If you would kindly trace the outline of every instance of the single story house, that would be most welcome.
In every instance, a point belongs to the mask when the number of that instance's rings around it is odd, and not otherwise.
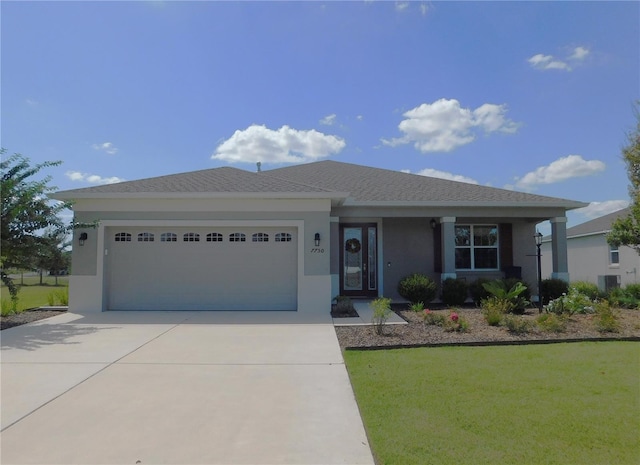
[[[607,233],[611,231],[612,224],[617,218],[627,216],[630,212],[630,208],[626,208],[567,229],[567,242],[568,270],[572,280],[590,282],[598,285],[601,290],[605,291],[613,287],[617,287],[638,282],[638,274],[640,270],[640,257],[634,249],[626,246],[614,247],[609,245],[606,240]],[[552,271],[551,254],[551,238],[544,238],[542,246],[542,270],[547,274]]]
[[[332,299],[339,294],[365,299],[383,295],[402,302],[396,288],[401,277],[414,272],[425,273],[438,282],[449,277],[463,278],[470,282],[480,277],[496,278],[508,275],[518,275],[533,284],[537,275],[534,237],[536,224],[547,219],[552,222],[553,275],[568,280],[566,241],[566,210],[585,207],[585,203],[333,161],[323,161],[257,172],[225,167],[59,192],[53,198],[73,202],[75,222],[84,224],[96,222],[96,228],[75,229],[70,282],[70,310],[78,311],[133,310],[285,310],[303,312],[328,312]]]

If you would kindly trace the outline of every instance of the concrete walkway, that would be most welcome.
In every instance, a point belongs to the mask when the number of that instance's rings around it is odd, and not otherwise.
[[[293,312],[107,312],[93,315],[67,314],[2,331],[2,398],[1,463],[91,464],[374,464],[330,317],[310,319]]]
[[[373,315],[373,311],[369,304],[371,301],[354,301],[353,305],[358,315],[357,317],[338,318],[334,318],[333,322],[335,326],[363,326],[372,325]],[[394,312],[392,312],[387,320],[386,324],[395,325],[399,324],[402,325],[408,323]]]

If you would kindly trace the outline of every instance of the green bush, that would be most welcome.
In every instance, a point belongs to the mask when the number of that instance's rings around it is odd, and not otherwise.
[[[633,296],[634,288],[631,292],[627,292],[628,285],[627,288],[615,288],[610,291],[607,297],[609,304],[614,307],[622,308],[635,309],[640,308],[640,300]]]
[[[17,312],[17,306],[18,302],[17,300],[7,299],[2,299],[0,302],[0,308],[1,316],[7,316],[13,314]]]
[[[571,287],[567,295],[563,295],[556,299],[550,301],[545,307],[545,312],[560,315],[571,315],[575,313],[585,314],[594,312],[595,302],[591,300],[588,296],[580,293],[575,288]]]
[[[624,293],[629,296],[633,297],[638,300],[640,300],[640,284],[635,283],[637,284],[629,284],[624,287]]]
[[[532,328],[532,323],[522,317],[518,316],[506,315],[504,319],[504,324],[510,332],[518,335],[525,334],[530,332]]]
[[[536,320],[537,325],[544,331],[549,332],[554,332],[558,333],[566,331],[567,323],[565,317],[551,313],[546,313],[538,316]]]
[[[479,278],[472,282],[469,286],[469,292],[474,303],[478,306],[480,306],[483,300],[490,297],[490,293],[484,288],[483,284],[490,282],[490,280],[486,278]]]
[[[511,310],[512,306],[510,302],[496,297],[488,297],[482,301],[481,305],[484,318],[487,323],[491,326],[500,326],[505,314]]]
[[[427,325],[443,326],[445,321],[445,316],[440,313],[434,312],[428,309],[425,309],[422,314],[423,320],[426,326]]]
[[[466,332],[469,328],[469,324],[467,320],[456,312],[451,311],[448,316],[449,317],[444,318],[443,325],[444,330],[450,332]]]
[[[56,296],[60,305],[67,306],[68,306],[69,302],[69,290],[67,286],[56,292]]]
[[[529,302],[524,296],[526,293],[527,289],[524,283],[519,280],[512,281],[508,280],[495,280],[483,284],[483,286],[490,294],[498,299],[506,301],[509,303],[509,313],[522,314]],[[506,287],[512,282],[514,283],[512,287]]]
[[[468,293],[468,286],[465,280],[460,279],[446,278],[442,284],[442,295],[441,297],[444,304],[448,306],[463,306],[466,300]]]
[[[412,303],[422,302],[426,304],[430,302],[436,297],[437,287],[436,283],[427,276],[419,273],[414,273],[401,279],[398,285],[398,293],[407,300]]]
[[[372,320],[374,331],[377,335],[384,335],[384,327],[388,319],[392,312],[391,309],[391,299],[389,298],[379,297],[371,302],[370,306],[373,310]]]
[[[540,292],[542,299],[544,305],[548,304],[551,300],[557,299],[568,292],[568,283],[563,280],[555,278],[551,278],[542,280]]]
[[[584,281],[576,281],[569,284],[569,293],[573,290],[580,294],[587,296],[590,300],[594,301],[600,298],[600,292],[596,284]]]
[[[520,297],[522,297],[528,304],[531,299],[531,295],[530,288],[529,284],[521,279],[515,278],[505,278],[501,280],[503,281],[507,289],[511,289],[520,282],[525,289],[521,292]]]
[[[412,311],[417,313],[422,312],[425,308],[424,303],[422,302],[417,302],[415,303],[410,303],[409,308]]]
[[[607,301],[601,301],[596,306],[596,314],[595,323],[596,327],[599,332],[619,332],[620,326],[617,313],[613,310]]]
[[[335,313],[342,315],[348,315],[350,312],[355,311],[351,298],[347,296],[338,295],[334,299],[336,303],[335,308]]]

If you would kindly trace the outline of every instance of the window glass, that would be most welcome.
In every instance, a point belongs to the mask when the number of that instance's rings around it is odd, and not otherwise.
[[[499,268],[498,257],[498,229],[497,225],[455,225],[455,263],[456,269],[477,270],[495,270]]]
[[[471,226],[455,226],[455,246],[469,246],[470,244],[471,230]]]
[[[291,242],[292,238],[291,234],[289,233],[277,233],[275,236],[275,242]]]
[[[132,237],[130,233],[119,232],[121,233],[115,233],[115,241],[118,242],[130,242]]]
[[[268,234],[259,232],[261,233],[254,233],[252,236],[252,241],[255,242],[268,242],[269,238]]]
[[[177,240],[177,236],[175,233],[165,232],[167,233],[162,233],[160,238],[161,242],[176,242]]]
[[[619,264],[619,251],[618,247],[610,246],[610,264]]]
[[[189,232],[191,233],[185,233],[183,236],[183,241],[186,242],[199,242],[200,240],[200,235],[197,233]]]
[[[245,242],[246,240],[246,235],[243,233],[231,233],[229,236],[229,241],[232,242]]]
[[[153,242],[154,240],[154,234],[146,232],[143,232],[138,234],[137,239],[138,242]]]
[[[206,241],[209,242],[222,242],[223,240],[223,235],[219,233],[208,233],[206,237]]]

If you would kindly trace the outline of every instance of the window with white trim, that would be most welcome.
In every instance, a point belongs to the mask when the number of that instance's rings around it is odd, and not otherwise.
[[[618,246],[609,245],[609,254],[610,264],[613,265],[619,265],[619,250]]]
[[[189,233],[185,233],[183,236],[183,241],[186,242],[199,242],[200,240],[200,236],[198,233],[190,232]]]
[[[289,233],[276,233],[275,236],[275,242],[291,242],[292,240],[292,235]]]
[[[121,232],[115,234],[115,241],[118,242],[131,242],[133,236],[129,233]]]
[[[229,241],[232,242],[245,242],[246,240],[246,235],[243,233],[231,233],[229,236]]]
[[[252,242],[268,242],[269,240],[269,235],[266,233],[258,232],[260,233],[254,233],[252,236]]]
[[[142,232],[137,235],[137,241],[140,242],[153,242],[155,238],[153,233],[146,232]]]
[[[497,225],[455,225],[455,263],[456,269],[463,270],[498,270],[498,252],[499,246]]]
[[[206,236],[206,241],[209,242],[222,242],[223,240],[223,236],[221,233],[217,233],[213,232],[215,233],[208,233]]]
[[[160,238],[161,242],[177,242],[177,234],[169,232],[164,232],[166,233],[162,233]]]

